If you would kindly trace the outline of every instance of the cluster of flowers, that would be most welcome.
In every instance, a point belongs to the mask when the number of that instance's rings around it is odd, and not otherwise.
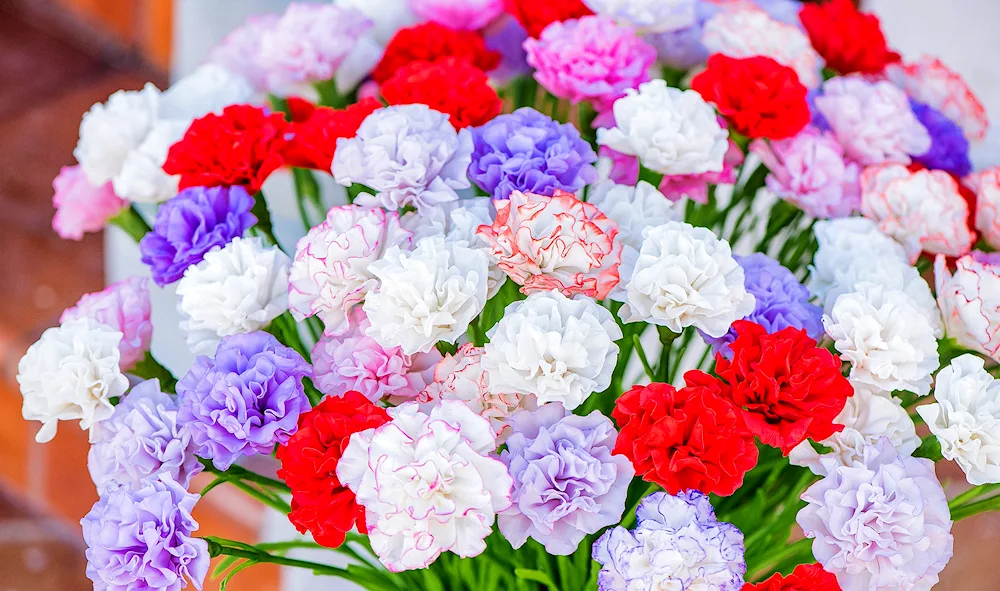
[[[52,440],[59,421],[76,420],[91,433],[89,467],[101,498],[82,522],[94,589],[200,589],[220,545],[195,536],[193,478],[206,469],[282,506],[295,527],[325,547],[340,548],[356,528],[390,574],[435,567],[443,552],[505,564],[536,545],[552,556],[583,555],[557,568],[514,561],[536,581],[595,581],[601,591],[930,589],[952,555],[952,514],[930,457],[957,461],[971,485],[1000,484],[1000,257],[1000,168],[973,171],[968,150],[988,129],[983,108],[961,78],[934,58],[906,64],[887,46],[877,19],[844,0],[801,5],[790,0],[341,0],[332,4],[292,4],[284,14],[251,18],[214,50],[208,63],[166,90],[119,91],[84,115],[74,165],[55,179],[55,230],[71,240],[114,222],[134,235],[155,286],[173,288],[194,365],[176,382],[151,356],[150,285],[138,276],[84,297],[31,347],[18,366],[25,418],[42,422],[38,441]],[[802,481],[766,502],[769,512],[804,501],[795,518],[813,545],[797,555],[766,515],[740,510],[759,462],[767,484]],[[272,233],[263,186],[281,170],[291,170],[306,233],[285,249]],[[275,454],[276,478],[248,473],[240,459]],[[318,195],[316,173],[345,186],[346,201]],[[763,213],[782,223],[762,222],[759,242],[742,223]],[[768,553],[796,558],[786,565],[750,561]],[[1000,506],[973,488],[978,510]],[[931,429],[924,441],[916,434],[915,415]]]

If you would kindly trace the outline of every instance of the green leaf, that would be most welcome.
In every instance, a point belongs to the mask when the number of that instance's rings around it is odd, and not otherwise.
[[[922,444],[914,451],[913,456],[916,457],[926,458],[936,462],[943,458],[940,443],[936,436],[932,434],[922,437]]]
[[[145,357],[135,365],[133,369],[127,372],[144,379],[158,379],[162,391],[170,393],[174,393],[177,379],[147,351]]]
[[[514,572],[518,578],[535,582],[545,585],[551,591],[559,591],[558,587],[547,574],[537,570],[521,568],[516,568]]]
[[[220,584],[220,591],[225,591],[229,582],[236,574],[245,569],[258,563],[257,562],[249,559],[230,570]]]
[[[831,453],[834,451],[833,448],[829,447],[811,439],[806,439],[810,445],[818,454],[823,455]]]

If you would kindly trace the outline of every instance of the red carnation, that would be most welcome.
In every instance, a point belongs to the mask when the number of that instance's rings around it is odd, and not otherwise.
[[[359,127],[366,117],[383,106],[376,98],[366,98],[341,110],[325,107],[315,107],[302,121],[296,121],[294,113],[293,120],[289,127],[290,136],[284,150],[284,158],[290,166],[330,171],[338,138],[349,138],[355,136]],[[296,109],[301,117],[305,110],[298,105]]]
[[[737,406],[744,410],[744,418],[750,430],[764,443],[781,449],[786,456],[797,445],[807,438],[820,441],[841,430],[833,421],[843,408],[847,398],[853,394],[853,388],[841,372],[841,361],[827,350],[822,348],[802,330],[791,327],[769,334],[765,328],[753,322],[741,320],[732,324],[738,335],[730,346],[733,356],[731,361],[719,354],[716,361],[716,373],[730,386],[722,392]]]
[[[807,90],[794,70],[768,57],[733,58],[722,54],[714,54],[707,60],[707,69],[692,79],[691,88],[716,105],[719,112],[728,120],[735,131],[749,138],[785,139],[794,136],[809,123],[811,116],[806,98]]]
[[[807,32],[813,46],[826,62],[827,67],[841,74],[847,74],[856,72],[873,74],[881,72],[887,64],[900,62],[900,55],[889,49],[880,27],[880,20],[874,15],[860,12],[851,0],[830,0],[817,4],[804,4],[800,12],[800,20]]]
[[[842,591],[834,575],[826,571],[818,564],[799,564],[786,578],[778,572],[763,582],[755,584],[746,583],[741,591]]]
[[[458,31],[433,22],[430,22],[399,30],[389,42],[381,60],[371,74],[372,78],[380,84],[391,78],[396,71],[413,62],[420,61],[432,62],[444,57],[456,57],[466,61],[475,67],[485,72],[492,71],[499,63],[502,57],[499,53],[488,49],[483,38],[479,33],[471,31]]]
[[[496,92],[489,84],[485,73],[459,58],[450,57],[431,62],[414,62],[398,70],[381,88],[381,94],[390,105],[413,104],[424,104],[435,110],[450,115],[450,120],[456,129],[484,124],[501,112],[502,102]]]
[[[634,387],[620,396],[612,413],[621,430],[613,453],[627,456],[644,480],[657,483],[671,494],[693,489],[708,494],[730,495],[741,486],[745,473],[757,464],[758,452],[752,437],[737,409],[718,395],[721,385],[717,379],[693,370],[685,375],[687,386],[679,390],[668,384],[658,383]]]
[[[232,105],[224,109],[221,115],[209,114],[192,122],[182,139],[170,148],[163,170],[169,174],[180,175],[180,189],[195,186],[242,186],[251,194],[257,193],[267,177],[284,163],[281,153],[285,142],[284,138],[288,125],[281,113],[266,113],[263,109],[249,105]]]
[[[313,409],[301,415],[297,432],[276,453],[281,466],[277,474],[291,489],[292,499],[289,519],[300,533],[311,532],[316,542],[326,547],[336,547],[343,543],[346,533],[357,524],[359,531],[365,532],[364,509],[356,503],[355,494],[339,482],[336,473],[337,465],[349,441],[351,434],[380,426],[390,420],[385,410],[372,404],[366,397],[355,391],[349,391],[342,397],[328,397]]]
[[[529,36],[537,38],[548,25],[556,21],[563,21],[594,14],[581,0],[504,0],[505,10],[515,17],[526,30]]]

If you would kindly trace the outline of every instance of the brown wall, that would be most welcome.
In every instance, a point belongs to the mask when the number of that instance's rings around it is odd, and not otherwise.
[[[172,33],[173,0],[53,0],[58,4],[70,10],[88,23],[119,42],[140,52],[149,62],[165,71],[169,70]]]

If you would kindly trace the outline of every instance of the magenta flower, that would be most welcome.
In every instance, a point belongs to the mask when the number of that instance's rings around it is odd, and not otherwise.
[[[150,319],[151,309],[147,278],[131,277],[112,284],[100,292],[86,294],[72,307],[65,310],[60,317],[60,323],[86,317],[120,332],[124,335],[119,344],[121,370],[128,370],[144,357],[149,348],[153,329]]]
[[[667,197],[673,201],[677,201],[684,197],[703,204],[708,202],[708,185],[731,184],[736,181],[736,168],[742,164],[744,160],[743,152],[735,142],[729,139],[729,146],[723,161],[723,170],[719,172],[709,172],[697,174],[679,175],[665,175],[658,188]]]
[[[114,217],[128,203],[116,195],[110,182],[98,187],[91,185],[79,165],[61,168],[59,175],[53,180],[53,204],[56,210],[52,223],[53,228],[59,236],[65,239],[80,240],[85,232],[96,232],[102,230],[110,218]]]

